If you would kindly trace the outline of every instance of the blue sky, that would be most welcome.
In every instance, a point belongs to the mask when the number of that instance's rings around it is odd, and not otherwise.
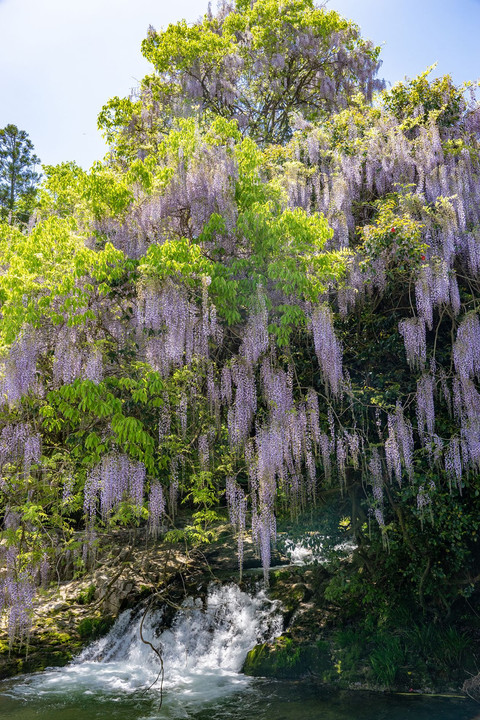
[[[96,117],[103,104],[114,95],[125,96],[150,69],[140,52],[140,44],[150,23],[159,29],[181,18],[193,21],[206,12],[207,0],[178,0],[174,3],[161,0],[43,0],[0,0],[0,127],[13,123],[27,131],[42,162],[50,164],[73,159],[86,168],[105,154],[105,146],[96,128]],[[383,46],[381,76],[393,83],[406,77],[413,77],[438,61],[437,74],[451,73],[456,83],[480,78],[480,0],[329,0],[326,7],[336,10],[359,24],[364,36]]]

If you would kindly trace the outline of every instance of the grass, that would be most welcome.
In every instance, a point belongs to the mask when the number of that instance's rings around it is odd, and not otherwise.
[[[473,645],[471,638],[464,632],[452,626],[444,627],[431,623],[415,623],[410,626],[392,625],[374,628],[367,626],[348,627],[337,631],[334,636],[336,667],[342,683],[351,684],[356,682],[373,683],[387,689],[396,688],[413,684],[418,687],[433,686],[448,679],[461,675],[471,664]]]

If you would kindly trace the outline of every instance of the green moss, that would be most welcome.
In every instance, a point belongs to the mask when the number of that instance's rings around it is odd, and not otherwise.
[[[49,667],[59,667],[67,664],[72,658],[72,652],[68,651],[57,650],[55,651],[39,652],[31,655],[24,660],[22,664],[22,672],[31,672],[42,671]]]
[[[27,656],[15,657],[10,657],[6,658],[0,662],[0,678],[12,677],[22,673],[38,672],[50,667],[58,667],[63,666],[70,662],[73,656],[71,649],[59,650],[47,649],[43,648],[39,649],[31,650]]]
[[[280,569],[278,570],[271,570],[269,574],[269,579],[271,587],[275,586],[277,582],[289,582],[291,579],[291,570],[284,570]]]
[[[96,589],[95,585],[92,584],[77,596],[77,600],[78,604],[82,605],[86,605],[91,603],[94,598],[95,593]]]
[[[110,616],[106,616],[104,617],[101,616],[97,617],[88,617],[81,620],[77,629],[79,636],[83,639],[93,640],[104,635],[109,631],[113,624],[114,618]]]
[[[243,671],[246,675],[281,678],[298,678],[308,674],[313,674],[325,681],[330,681],[333,670],[328,643],[320,641],[314,644],[302,645],[297,643],[291,638],[285,635],[279,637],[272,643],[265,643],[258,645],[249,652],[244,664]]]
[[[287,570],[279,570],[271,572],[269,577],[270,583],[270,589],[269,596],[275,600],[279,600],[285,613],[291,615],[298,607],[301,603],[305,601],[310,593],[307,588],[300,571],[297,568],[295,571]]]
[[[48,641],[52,644],[60,643],[63,644],[70,643],[72,640],[72,636],[65,632],[49,632],[48,637]]]

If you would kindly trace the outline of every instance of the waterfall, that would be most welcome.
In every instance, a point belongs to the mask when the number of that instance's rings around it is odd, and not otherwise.
[[[241,591],[235,584],[221,586],[212,584],[205,599],[188,597],[176,613],[170,627],[165,627],[163,609],[145,610],[145,606],[122,613],[108,634],[88,647],[69,665],[64,668],[48,671],[24,680],[24,684],[16,685],[15,694],[29,694],[34,690],[41,693],[102,694],[122,694],[147,689],[154,683],[150,693],[160,690],[160,682],[155,683],[161,666],[158,656],[140,637],[140,626],[143,618],[142,634],[144,638],[161,651],[164,667],[164,691],[166,696],[187,697],[189,702],[211,700],[250,681],[239,673],[248,651],[258,643],[271,640],[282,632],[282,620],[277,604],[267,599],[262,591],[253,596]]]
[[[322,564],[327,565],[331,560],[332,553],[338,557],[345,557],[352,553],[357,546],[351,537],[338,543],[338,535],[333,537],[324,533],[310,531],[291,539],[284,533],[279,533],[277,537],[277,547],[282,553],[288,557],[292,565],[301,566],[315,564]]]

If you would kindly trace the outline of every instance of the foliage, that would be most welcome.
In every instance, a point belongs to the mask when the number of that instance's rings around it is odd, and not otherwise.
[[[188,113],[197,107],[202,111],[237,120],[242,130],[260,144],[286,142],[291,136],[296,119],[302,117],[309,121],[315,121],[346,105],[351,96],[360,89],[370,99],[374,89],[381,86],[374,78],[378,65],[379,49],[361,38],[358,27],[342,18],[336,12],[316,7],[312,0],[288,0],[279,7],[278,0],[258,0],[254,3],[237,0],[233,3],[221,5],[217,14],[207,13],[203,19],[192,25],[182,21],[158,33],[151,27],[142,47],[143,55],[154,65],[155,73],[143,79],[141,101],[113,99],[101,112],[98,123],[120,153],[124,153],[126,128],[142,135],[144,147],[151,146],[155,134],[168,128],[168,115]]]
[[[77,600],[78,604],[83,605],[87,605],[91,603],[94,598],[95,593],[96,589],[94,584],[87,587],[84,592],[79,593]]]
[[[422,236],[423,225],[410,214],[408,206],[408,201],[412,195],[392,195],[377,200],[374,204],[377,211],[374,223],[369,224],[360,230],[360,236],[362,240],[361,251],[365,258],[363,266],[367,263],[373,263],[382,257],[387,275],[393,271],[411,274],[412,270],[419,269],[426,258],[427,246]]]
[[[440,678],[446,678],[450,682],[459,675],[460,669],[473,666],[472,640],[461,630],[456,627],[444,627],[428,622],[412,622],[411,616],[397,614],[392,624],[375,626],[366,619],[355,626],[348,626],[335,632],[333,639],[334,654],[337,660],[336,665],[340,681],[346,686],[353,682],[363,681],[387,689],[402,687],[410,689],[422,686],[435,687]]]
[[[435,67],[434,65],[412,80],[396,83],[390,91],[385,91],[383,100],[386,107],[401,123],[406,130],[412,129],[421,124],[427,123],[435,115],[436,122],[442,127],[453,126],[459,122],[466,109],[466,101],[461,89],[457,88],[449,75],[436,78],[429,82],[428,76]]]
[[[78,216],[83,190],[88,174],[73,162],[65,162],[55,166],[43,165],[43,181],[38,191],[39,214],[47,218],[54,215],[64,218]]]
[[[23,231],[4,222],[0,227],[1,376],[0,501],[6,579],[2,595],[12,638],[27,631],[35,584],[48,583],[52,566],[82,568],[92,560],[98,535],[115,525],[142,526],[154,539],[168,530],[169,537],[195,543],[209,541],[226,509],[237,536],[240,564],[246,532],[251,532],[267,576],[278,515],[296,519],[328,495],[338,498],[339,517],[357,542],[352,562],[339,565],[325,595],[350,618],[361,612],[386,623],[397,603],[439,621],[475,591],[478,582],[480,321],[478,317],[480,257],[479,108],[446,78],[429,82],[426,74],[369,104],[378,55],[351,24],[305,0],[259,0],[254,3],[237,1],[191,27],[181,22],[159,34],[151,30],[143,46],[158,72],[144,81],[138,102],[113,100],[101,114],[113,151],[87,174],[71,163],[46,169],[38,200],[37,225]],[[390,683],[399,661],[393,642],[380,644],[373,661],[378,678]],[[295,109],[306,116],[296,132],[290,118]],[[179,506],[189,516],[182,527],[174,527]],[[405,118],[422,103],[414,125]]]
[[[108,617],[86,617],[81,620],[78,625],[78,633],[82,639],[93,640],[106,634],[111,628],[115,619],[107,616]]]
[[[35,187],[41,176],[33,169],[40,161],[34,153],[34,147],[26,132],[18,129],[15,125],[11,124],[0,130],[0,220],[7,220],[11,225],[15,222],[27,223],[35,203]]]

